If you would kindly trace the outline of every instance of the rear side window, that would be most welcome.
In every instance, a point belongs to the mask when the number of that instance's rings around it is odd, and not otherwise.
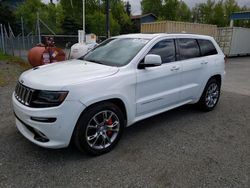
[[[218,53],[215,47],[212,42],[208,40],[198,39],[198,42],[201,50],[201,54],[202,56],[206,56],[218,54]]]
[[[174,40],[172,39],[165,39],[167,40],[163,40],[159,42],[152,48],[148,54],[151,54],[160,55],[162,60],[162,63],[167,63],[175,61],[175,47]]]
[[[188,39],[184,38],[186,39],[177,39],[177,43],[179,48],[179,59],[182,60],[193,58],[200,57],[200,51],[199,46],[196,40],[197,39]]]

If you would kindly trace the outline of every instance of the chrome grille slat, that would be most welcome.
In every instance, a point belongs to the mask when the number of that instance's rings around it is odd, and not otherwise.
[[[20,94],[19,95],[20,91],[20,84],[18,82],[16,92],[16,96],[19,96]]]
[[[15,98],[21,103],[27,106],[29,106],[29,105],[31,101],[34,90],[25,86],[18,82],[16,87],[15,90]]]
[[[19,83],[18,85],[17,92],[17,96],[21,95],[19,94],[20,92],[20,88],[21,90],[20,85]]]
[[[22,89],[21,100],[23,104],[24,102],[25,89],[24,86],[23,88],[22,86]]]
[[[15,88],[15,96],[17,96],[19,84],[17,84]]]
[[[19,102],[21,99],[22,89],[21,85],[20,88],[18,96]]]
[[[34,89],[33,91],[31,88],[30,93],[28,100],[28,104],[30,104],[34,91]]]
[[[26,103],[26,97],[28,93],[28,91],[25,87],[24,89],[23,102],[25,105]]]
[[[30,92],[31,91],[27,89],[27,92],[25,98],[25,105],[28,105],[27,100],[28,102]]]

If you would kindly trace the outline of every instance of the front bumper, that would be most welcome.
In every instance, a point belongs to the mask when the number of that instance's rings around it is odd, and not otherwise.
[[[16,125],[18,129],[22,134],[25,137],[32,142],[42,147],[51,148],[61,148],[66,147],[69,145],[74,128],[81,113],[85,108],[83,104],[77,101],[64,101],[61,105],[57,107],[47,108],[32,108],[25,106],[18,101],[13,94],[12,96],[12,100],[14,111],[16,118]],[[56,118],[56,121],[52,122],[41,122],[32,120],[31,117],[50,118]]]

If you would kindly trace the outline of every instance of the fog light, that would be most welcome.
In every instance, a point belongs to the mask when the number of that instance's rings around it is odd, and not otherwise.
[[[30,119],[34,121],[46,123],[52,123],[56,121],[57,119],[56,118],[52,118],[38,117],[31,117]]]

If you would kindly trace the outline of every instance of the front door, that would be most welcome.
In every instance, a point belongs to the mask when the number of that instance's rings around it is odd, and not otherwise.
[[[137,69],[137,75],[136,98],[136,108],[137,116],[140,116],[146,114],[169,107],[179,102],[180,98],[180,88],[181,76],[180,76],[182,69],[180,62],[176,61],[175,43],[173,39],[164,39],[154,45],[154,46],[149,52],[149,54],[153,54],[160,55],[162,59],[162,65],[157,67],[153,67],[142,69]]]

